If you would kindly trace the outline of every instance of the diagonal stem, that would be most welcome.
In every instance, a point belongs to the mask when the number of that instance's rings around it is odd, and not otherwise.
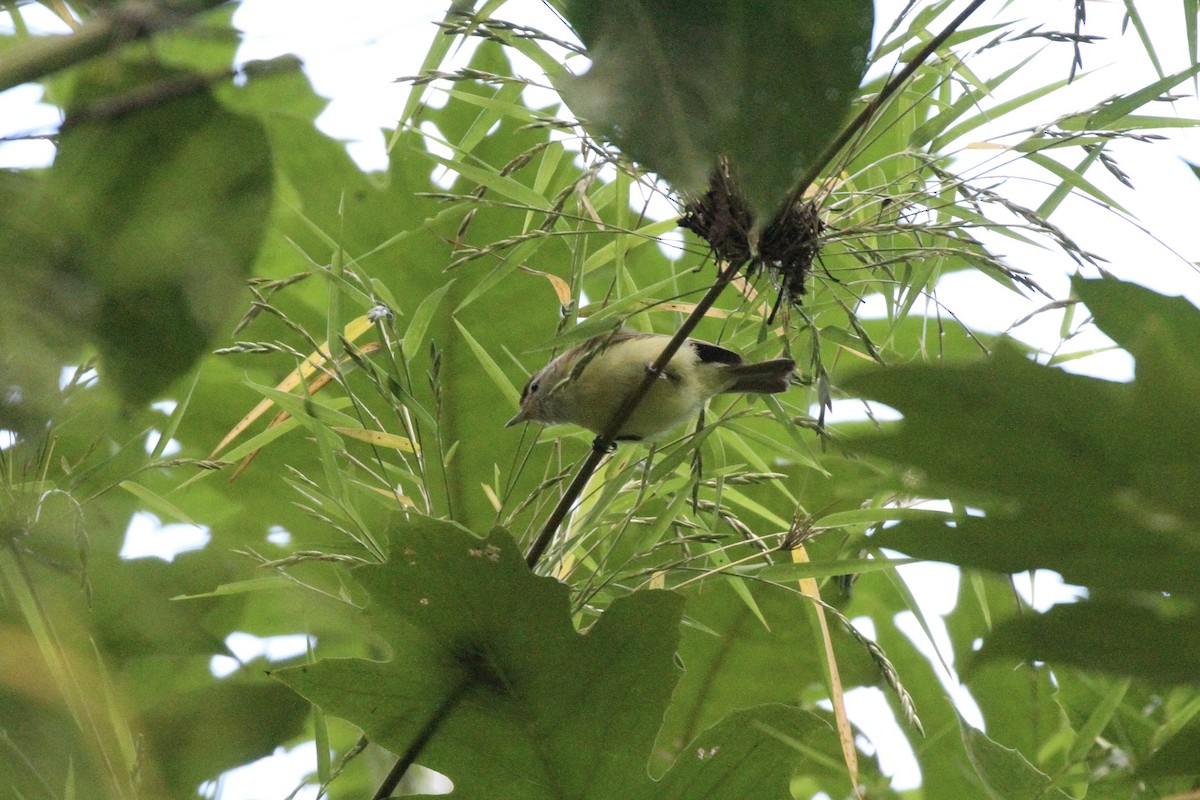
[[[593,443],[593,448],[559,501],[526,554],[526,563],[532,569],[537,563],[602,459],[614,443],[616,434],[635,409],[653,382],[722,292],[736,275],[741,264],[729,263],[722,268],[717,279],[683,323],[635,389],[627,398],[605,430]],[[823,152],[789,195],[785,209],[802,200],[805,192],[853,137],[863,130],[882,106],[912,75],[986,0],[973,0],[966,8],[924,46],[905,67],[888,81],[876,97],[872,99]]]
[[[722,266],[716,280],[676,332],[635,389],[628,396],[603,433],[594,440],[592,449],[526,554],[526,562],[530,570],[534,568],[594,472],[615,441],[616,433],[630,416],[662,370],[735,276],[742,265],[733,261]],[[860,113],[825,151],[790,196],[788,202],[797,202],[806,190],[858,131],[862,130],[882,105],[915,71],[985,0],[973,0],[966,10],[957,17],[907,64]],[[450,694],[392,769],[372,800],[379,800],[388,796],[465,693],[465,683]]]
[[[526,563],[532,569],[537,563],[550,541],[600,462],[614,444],[617,432],[632,414],[653,383],[661,374],[663,369],[739,270],[741,263],[729,263],[722,268],[717,279],[679,328],[656,360],[646,371],[641,381],[627,397],[601,435],[596,438],[590,453],[547,520],[537,538],[526,554]]]
[[[863,130],[883,105],[933,53],[947,41],[953,34],[986,0],[973,0],[967,7],[936,35],[896,74],[887,82],[881,90],[838,135],[814,162],[812,166],[789,195],[786,204],[781,207],[787,209],[800,202],[809,186],[816,182],[822,172],[854,136]]]
[[[464,697],[470,684],[469,678],[463,677],[451,690],[429,718],[405,751],[394,764],[372,797],[372,800],[385,800],[391,796],[405,774],[446,719]]]

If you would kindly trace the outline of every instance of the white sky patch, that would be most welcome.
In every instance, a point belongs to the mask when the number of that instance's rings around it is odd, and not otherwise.
[[[57,107],[40,102],[45,92],[40,85],[24,84],[0,94],[0,137],[42,135],[56,131],[62,120],[61,113]],[[28,166],[46,166],[53,162],[56,148],[48,138],[26,138],[0,143],[0,169],[17,168]]]
[[[645,183],[637,182],[631,186],[631,205],[636,212],[644,217],[642,224],[654,221],[671,219],[679,216],[679,210],[665,193],[665,187],[656,184],[652,186]]]
[[[162,432],[156,429],[149,429],[144,447],[147,453],[153,453],[160,443],[163,435]],[[169,439],[162,447],[161,455],[162,457],[175,455],[182,451],[182,444],[177,440],[173,439]]]
[[[847,715],[863,734],[856,739],[861,750],[869,755],[877,757],[881,771],[892,779],[891,788],[898,791],[918,787],[921,783],[921,772],[910,744],[895,716],[882,689],[864,686],[855,688],[845,693]],[[855,628],[872,641],[877,641],[874,620],[869,617],[860,617],[850,620]]]
[[[424,141],[427,148],[432,155],[449,160],[454,158],[454,151],[445,142],[445,138],[437,125],[429,121],[425,121],[420,124],[419,129],[424,136]],[[446,190],[451,189],[460,174],[439,163],[434,162],[430,178],[436,186]]]
[[[315,774],[316,744],[310,741],[289,749],[279,747],[272,755],[223,774],[219,780],[203,784],[200,790],[202,796],[211,800],[275,800],[286,796],[296,800],[317,800],[319,788],[314,784],[303,788],[293,796],[287,793]],[[415,764],[411,769],[419,776],[421,796],[449,794],[453,789],[453,783],[443,775]]]
[[[267,541],[278,546],[285,546],[291,543],[292,539],[291,533],[281,526],[271,526],[266,537]]]
[[[920,562],[898,566],[896,571],[912,591],[919,589],[922,593],[918,599],[921,610],[925,615],[942,616],[949,614],[955,608],[959,591],[960,570],[955,566],[936,562]],[[904,558],[903,554],[888,550],[883,550],[887,558]],[[938,642],[939,648],[946,650],[949,646],[949,639]],[[929,503],[918,506],[922,508],[927,508],[934,503]]]
[[[681,260],[684,254],[685,238],[681,231],[677,229],[660,234],[658,247],[665,257],[672,261],[677,261]]]
[[[174,413],[178,405],[177,401],[168,399],[152,403],[151,408],[169,416]],[[146,453],[152,453],[159,443],[162,432],[156,429],[151,429],[148,433],[145,447]],[[167,441],[160,456],[169,456],[177,454],[182,451],[182,445],[176,440],[172,439]]]
[[[289,749],[277,748],[273,754],[223,774],[217,781],[207,782],[200,787],[201,796],[215,800],[266,800],[270,798],[283,797],[316,771],[316,744],[310,741]],[[317,800],[319,787],[313,785],[304,787],[293,800]]]
[[[1013,576],[1014,586],[1019,595],[1037,611],[1044,612],[1055,605],[1074,602],[1088,597],[1088,592],[1086,588],[1066,583],[1057,572],[1042,569]]]
[[[300,57],[317,93],[332,100],[317,121],[318,128],[333,138],[352,143],[350,151],[360,167],[369,170],[384,170],[388,164],[382,130],[393,128],[411,88],[395,79],[413,75],[438,29],[431,23],[443,16],[446,4],[422,2],[380,2],[376,0],[340,0],[335,9],[321,0],[243,0],[234,16],[234,24],[245,33],[235,63],[293,54]]]
[[[881,422],[897,421],[903,418],[902,414],[893,408],[880,402],[854,398],[833,399],[830,408],[826,410],[825,417],[826,423],[832,425],[842,423],[865,421],[871,419]],[[821,408],[815,403],[809,407],[809,415],[813,417],[819,416]]]
[[[1081,305],[1074,306],[1071,331],[1075,334],[1065,341],[1059,340],[1065,313],[1063,309],[1051,309],[1025,319],[1032,312],[1051,303],[1048,298],[1036,298],[1032,301],[1002,288],[986,275],[976,271],[949,274],[937,286],[937,300],[956,312],[957,317],[975,331],[1008,335],[1031,346],[1045,348],[1051,343],[1059,359],[1070,354],[1100,351],[1077,359],[1062,360],[1057,363],[1065,370],[1108,380],[1127,382],[1134,378],[1134,359],[1093,325],[1079,326],[1091,314]],[[1066,298],[1070,291],[1064,284],[1060,296]],[[987,303],[978,302],[983,297],[989,298]],[[1038,360],[1045,364],[1048,358],[1042,357]]]
[[[36,35],[49,34],[71,34],[70,28],[54,13],[49,8],[43,7],[39,6],[21,7],[21,16],[31,33]],[[10,14],[6,13],[0,17],[0,33],[11,34],[16,31]]]
[[[957,603],[961,573],[955,566],[933,562],[922,562],[897,567],[897,571],[914,596],[929,633],[922,628],[915,614],[909,610],[896,615],[894,621],[896,626],[930,662],[932,668],[960,713],[967,722],[983,731],[983,715],[970,693],[960,681],[955,670],[953,649],[942,617],[953,611]],[[949,505],[941,501],[929,501],[920,507],[946,509]],[[884,550],[887,557],[902,557],[902,554]]]
[[[73,381],[80,386],[88,385],[98,380],[98,372],[94,369],[88,369],[76,376],[79,368],[76,366],[65,366],[60,370],[59,383],[59,390],[65,390]]]
[[[150,429],[147,436],[144,448],[147,453],[153,453],[155,449],[158,445],[162,436],[162,432],[156,429]],[[178,454],[182,449],[181,443],[174,439],[169,439],[164,446],[160,456],[170,456]]]
[[[891,789],[899,791],[915,788],[921,785],[922,775],[910,743],[899,725],[883,691],[876,687],[861,686],[850,690],[844,696],[848,716],[862,733],[855,739],[858,745],[868,756],[876,756],[882,773],[891,778]]]
[[[968,723],[982,731],[985,729],[982,713],[968,690],[959,680],[956,672],[953,667],[953,657],[948,635],[943,621],[940,616],[925,614],[925,621],[937,643],[937,651],[918,622],[914,614],[906,611],[896,615],[895,624],[910,640],[913,644],[930,662],[931,666],[959,713]],[[952,668],[947,672],[938,656],[939,651]]]
[[[243,632],[233,632],[226,638],[225,643],[233,656],[223,654],[214,656],[210,663],[210,670],[215,677],[222,678],[234,672],[244,664],[257,658],[265,658],[269,661],[278,661],[293,658],[303,654],[311,647],[315,647],[315,639],[303,634],[282,635],[267,637],[259,637]]]
[[[54,159],[55,147],[49,139],[17,138],[12,141],[1,141],[6,138],[33,135],[46,135],[56,132],[62,121],[62,113],[57,107],[40,102],[45,93],[43,87],[36,84],[24,84],[0,93],[0,169],[50,165]],[[49,9],[39,4],[25,4],[19,12],[33,34],[61,34],[71,32]],[[5,13],[0,15],[0,32],[10,34],[14,32],[11,16]]]
[[[125,539],[119,555],[123,559],[130,560],[149,557],[155,557],[171,563],[180,553],[202,549],[209,541],[211,536],[209,527],[182,523],[164,525],[156,515],[145,511],[139,511],[132,516],[126,531]]]

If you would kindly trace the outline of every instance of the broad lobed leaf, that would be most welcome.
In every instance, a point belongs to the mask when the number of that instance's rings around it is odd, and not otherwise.
[[[673,658],[682,603],[679,596],[662,591],[640,592],[616,602],[582,636],[572,627],[565,584],[529,573],[509,536],[499,529],[482,539],[451,523],[414,516],[392,528],[388,564],[361,568],[355,575],[371,595],[370,624],[391,651],[388,662],[328,659],[274,674],[327,712],[354,722],[378,742],[401,754],[430,733],[419,762],[448,775],[463,798],[670,798],[681,797],[730,798],[781,791],[798,756],[798,743],[824,727],[817,719],[794,709],[766,707],[732,717],[699,738],[659,783],[650,782],[646,772],[653,739],[679,673]]]

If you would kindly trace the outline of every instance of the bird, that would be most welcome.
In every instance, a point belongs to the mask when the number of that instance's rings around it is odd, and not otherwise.
[[[520,411],[506,423],[506,428],[525,421],[545,424],[572,423],[602,435],[623,403],[662,352],[671,336],[622,329],[591,338],[557,357],[531,376],[521,392]],[[614,437],[620,441],[656,441],[696,414],[712,396],[723,393],[775,394],[788,390],[796,364],[790,357],[747,364],[738,353],[715,344],[688,338],[681,345]]]

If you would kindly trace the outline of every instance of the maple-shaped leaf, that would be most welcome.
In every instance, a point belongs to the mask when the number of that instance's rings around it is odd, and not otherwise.
[[[324,710],[358,725],[377,743],[401,754],[423,741],[416,761],[451,778],[457,798],[575,798],[589,800],[686,797],[697,798],[786,797],[788,778],[799,757],[796,743],[828,726],[815,717],[792,707],[768,706],[733,714],[698,738],[660,782],[646,774],[652,746],[680,671],[674,657],[683,602],[679,596],[665,591],[638,592],[615,602],[581,635],[572,624],[567,585],[529,572],[509,535],[499,529],[483,540],[453,523],[414,517],[393,529],[387,564],[362,568],[355,574],[371,596],[370,626],[391,648],[391,660],[331,659],[273,674]]]

